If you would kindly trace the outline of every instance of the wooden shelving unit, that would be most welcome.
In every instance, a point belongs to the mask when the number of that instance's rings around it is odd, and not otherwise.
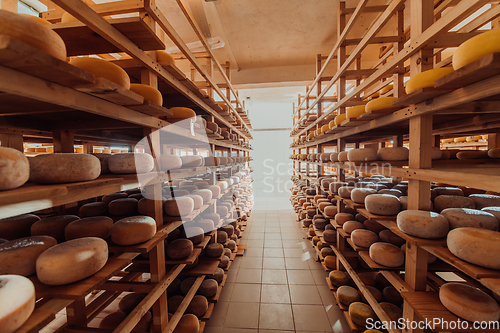
[[[328,56],[317,55],[317,75],[293,109],[294,127],[290,135],[295,139],[291,146],[293,158],[294,180],[321,190],[316,178],[323,177],[344,181],[347,172],[356,176],[361,173],[376,174],[408,181],[408,209],[429,210],[431,181],[457,186],[465,186],[486,191],[500,191],[499,159],[467,160],[431,160],[432,146],[444,149],[480,150],[500,147],[500,115],[496,104],[500,99],[499,54],[491,54],[436,81],[434,88],[426,88],[404,95],[404,80],[426,70],[450,65],[452,57],[444,58],[445,51],[480,33],[479,29],[491,22],[492,28],[498,28],[500,9],[496,4],[485,8],[479,15],[471,17],[480,7],[489,6],[488,1],[442,2],[429,0],[417,1],[392,0],[387,6],[377,7],[379,13],[355,47],[346,52],[346,36],[369,8],[368,1],[359,1],[356,8],[346,8],[348,2],[340,1],[337,20],[337,42]],[[452,272],[489,292],[499,293],[497,271],[485,269],[464,262],[448,252],[445,239],[427,240],[409,236],[399,230],[394,217],[370,215],[362,206],[337,196],[332,200],[340,213],[347,207],[380,224],[405,240],[407,245],[405,265],[394,269],[381,266],[372,261],[365,249],[357,248],[350,240],[348,235],[331,219],[332,225],[337,227],[337,244],[331,245],[337,257],[337,267],[348,272],[362,294],[366,297],[364,289],[346,258],[353,255],[358,257],[361,268],[379,271],[404,297],[403,316],[407,321],[437,318],[459,319],[441,305],[436,292],[443,281],[434,272]],[[409,161],[372,161],[364,163],[340,162],[318,162],[311,158],[312,154],[343,151],[347,148],[401,146],[409,146]],[[318,135],[309,135],[330,123],[336,115],[346,113],[346,107],[364,104],[388,84],[394,85],[381,96],[395,97],[394,108],[367,113],[341,123]],[[361,80],[350,79],[350,70],[367,70],[363,58],[366,47],[376,42],[378,34],[382,29],[394,31],[394,40],[381,46],[379,61],[369,66],[372,71]],[[471,142],[440,144],[440,138],[488,135],[488,139]],[[386,315],[374,299],[366,298],[380,319],[384,320]],[[324,73],[328,65],[337,67],[336,75],[327,77]],[[427,265],[428,252],[438,258],[436,263]],[[467,20],[458,30],[450,32],[450,28]],[[408,329],[404,332],[424,332],[419,329]],[[434,331],[450,331],[438,326]],[[306,121],[312,114],[316,120]],[[407,9],[412,15],[404,15]],[[389,332],[400,332],[389,328]],[[404,270],[404,278],[399,274]]]

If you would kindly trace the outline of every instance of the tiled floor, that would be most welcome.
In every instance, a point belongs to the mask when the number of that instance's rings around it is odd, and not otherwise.
[[[251,333],[258,332],[267,333],[290,332],[350,332],[342,313],[336,305],[332,292],[328,289],[325,279],[328,275],[319,263],[314,261],[314,249],[304,236],[304,231],[296,220],[287,197],[257,199],[241,243],[249,245],[244,257],[237,257],[229,270],[227,282],[215,307],[214,312],[205,329],[205,333]]]

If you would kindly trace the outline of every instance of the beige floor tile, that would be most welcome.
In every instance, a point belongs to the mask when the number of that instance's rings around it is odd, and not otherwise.
[[[293,318],[291,305],[287,304],[261,304],[260,307],[259,328],[264,329],[289,330],[293,330],[294,328]]]
[[[284,250],[284,253],[285,257],[294,258],[302,258],[303,253],[302,249],[298,248],[288,248]]]
[[[262,269],[243,269],[243,268],[238,270],[238,274],[235,281],[237,283],[256,283],[260,284],[261,282]]]
[[[285,269],[285,263],[284,258],[278,258],[266,257],[264,258],[263,259],[263,263],[262,267],[266,269]]]
[[[231,302],[230,306],[227,312],[223,327],[236,328],[257,329],[259,321],[259,303],[249,303]],[[212,320],[210,318],[209,322]]]
[[[264,239],[266,240],[269,239],[280,239],[282,238],[281,233],[277,232],[266,232],[265,235]]]
[[[237,275],[239,270],[234,268],[232,264],[231,266],[227,273],[227,278],[226,282],[233,282],[233,284],[236,280]]]
[[[283,249],[281,248],[264,248],[264,257],[270,257],[279,258],[283,258],[284,256]]]
[[[254,232],[252,231],[248,232],[248,230],[245,230],[244,234],[248,237],[249,240],[263,240],[265,237],[265,233],[261,231],[259,232]]]
[[[307,261],[302,258],[285,258],[285,261],[286,269],[297,269],[308,270],[310,269],[308,264]]]
[[[261,303],[290,303],[290,297],[289,292],[288,285],[264,284],[263,283],[261,291]]]
[[[206,325],[208,327],[222,327],[224,323],[229,306],[229,302],[225,302],[219,301],[214,308],[212,315]]]
[[[287,270],[288,283],[291,285],[315,285],[315,282],[310,270]],[[322,283],[326,285],[326,282]],[[322,280],[325,281],[325,279]]]
[[[286,270],[282,269],[263,269],[262,272],[262,283],[265,284],[281,284],[286,285],[287,283],[287,277]]]
[[[231,303],[236,302],[241,302],[258,303],[260,300],[261,287],[260,284],[250,284],[236,283],[234,286],[231,297]]]
[[[319,287],[320,286],[325,286],[326,288],[325,278],[328,277],[328,273],[324,270],[323,266],[320,265],[321,269],[314,269],[310,270],[310,271],[313,276],[315,284]]]
[[[231,297],[235,283],[233,282],[226,282],[222,289],[219,299],[219,301],[225,302],[227,301],[228,303],[231,299]]]
[[[244,257],[263,257],[263,247],[248,247],[245,252]]]
[[[289,330],[260,330],[259,328],[259,333],[295,333],[295,331]]]
[[[246,244],[248,248],[255,247],[255,248],[259,247],[263,247],[264,245],[264,239],[249,239],[244,242],[244,243],[242,241],[242,244]]]
[[[323,304],[316,286],[304,285],[289,285],[290,294],[292,303],[295,304],[321,305]]]
[[[343,313],[342,312],[335,303],[331,306],[327,306],[325,307],[327,316],[330,324],[334,332],[350,332],[350,330],[349,326],[346,321]]]
[[[265,231],[266,235],[268,233],[280,233],[281,231],[282,230],[278,227],[266,227]]]
[[[252,268],[250,269],[258,268],[262,268],[262,258],[260,257],[246,257],[246,256],[241,258],[241,262],[239,268]]]
[[[284,248],[298,249],[302,249],[302,241],[298,239],[282,239],[282,243]]]
[[[208,327],[206,326],[203,332],[204,333],[221,333],[222,329],[222,327]]]
[[[223,327],[220,333],[256,333],[259,331],[256,329],[247,329],[237,328],[233,328]]]
[[[265,239],[264,242],[264,247],[267,248],[283,248],[281,239]]]
[[[294,317],[295,329],[298,331],[319,332],[323,332],[332,331],[329,321],[323,306],[315,305],[292,305]],[[343,331],[348,333],[349,331]]]
[[[281,234],[281,238],[284,240],[299,240],[301,237],[298,236],[296,232],[284,232]]]

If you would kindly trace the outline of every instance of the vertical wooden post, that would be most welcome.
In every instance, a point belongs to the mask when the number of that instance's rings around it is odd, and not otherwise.
[[[74,153],[74,133],[70,131],[54,131],[53,133],[54,153]]]
[[[399,98],[405,95],[404,88],[404,73],[398,73],[393,75],[393,97]],[[404,36],[404,10],[400,10],[395,14],[397,22],[397,30],[396,35],[400,37]],[[404,41],[397,42],[399,43],[394,43],[393,48],[393,52],[394,56],[399,52],[403,50],[404,46]]]
[[[339,2],[339,7],[338,11],[339,15],[337,19],[337,35],[338,39],[345,28],[346,22],[346,16],[342,13],[345,9],[346,5],[344,0]],[[341,100],[345,97],[346,87],[346,76],[342,76],[338,78],[337,87],[337,101]],[[346,46],[339,46],[337,53],[337,70],[339,70],[342,66],[346,60]],[[345,114],[346,110],[345,106],[343,106],[338,109],[338,114]]]
[[[1,146],[4,147],[8,147],[24,152],[23,139],[23,135],[21,134],[0,134],[0,138]]]
[[[231,80],[230,62],[226,61],[225,67],[226,71],[226,75],[228,78],[230,83],[231,81]],[[226,88],[226,97],[230,102],[231,98],[231,91],[228,85]]]
[[[211,77],[212,77],[213,69],[213,62],[212,58],[209,57],[207,60],[207,74]],[[214,97],[214,89],[210,86],[207,90],[209,97],[213,99]],[[228,105],[229,110],[230,110],[230,106]],[[230,101],[230,98],[229,99]]]
[[[317,54],[316,67],[316,76],[318,75],[321,70],[322,66],[321,54]],[[323,111],[322,109],[323,105],[322,100],[320,100],[317,104],[317,111],[318,117],[322,115]],[[320,96],[322,88],[322,81],[320,80],[318,80],[317,87],[317,96]]]
[[[500,148],[500,134],[494,133],[492,134],[488,134],[488,150],[491,149],[496,148]]]

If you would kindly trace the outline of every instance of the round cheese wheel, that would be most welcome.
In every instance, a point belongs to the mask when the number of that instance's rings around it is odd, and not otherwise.
[[[140,293],[130,293],[126,295],[119,301],[118,306],[119,310],[127,314],[130,314],[139,304],[145,297],[147,295]]]
[[[208,219],[212,221],[214,224],[214,228],[218,228],[221,223],[221,219],[219,214],[215,213],[205,213],[203,216],[204,219]]]
[[[343,186],[338,189],[338,195],[342,197],[342,198],[346,198],[350,199],[351,197],[351,192],[356,188],[353,186]]]
[[[500,52],[500,29],[492,29],[469,39],[463,43],[454,51],[452,61],[453,68],[456,70],[465,66],[491,53]]]
[[[66,240],[70,240],[78,238],[87,237],[96,237],[100,238],[105,239],[110,235],[110,231],[113,225],[113,221],[111,218],[104,216],[95,216],[93,217],[88,217],[76,220],[70,223],[66,226],[64,231]]]
[[[110,153],[91,153],[91,154],[99,159],[101,166],[101,174],[106,174],[110,173],[109,168],[108,162],[111,155]]]
[[[18,188],[28,181],[30,174],[30,165],[26,156],[21,152],[15,149],[6,147],[0,147],[0,190],[8,190]]]
[[[407,210],[400,212],[397,216],[397,225],[400,230],[409,235],[422,238],[433,239],[442,238],[446,236],[450,227],[446,217],[437,213],[417,210]]]
[[[332,243],[336,243],[337,239],[337,234],[336,230],[332,229],[333,230],[325,230],[323,233],[323,237],[325,241],[325,242]]]
[[[39,255],[49,248],[57,244],[57,240],[52,237],[48,236],[34,236],[8,241],[0,244],[0,274],[10,274],[28,276],[34,274],[36,271],[35,263]]]
[[[374,194],[378,192],[374,189],[368,188],[354,188],[351,192],[351,200],[352,200],[356,203],[364,203],[365,197],[371,194]]]
[[[206,204],[212,199],[212,191],[208,189],[198,189],[200,190],[193,191],[192,194],[198,195],[202,197],[203,199],[203,203]]]
[[[354,302],[349,305],[348,313],[351,319],[355,324],[365,328],[369,322],[367,322],[370,318],[373,322],[377,318],[374,312],[370,306],[364,303],[358,302]]]
[[[398,267],[403,265],[405,257],[403,251],[398,247],[392,244],[379,242],[371,245],[369,249],[369,255],[372,260],[378,264],[383,266],[392,267]]]
[[[341,114],[337,115],[334,119],[334,122],[336,126],[340,126],[341,123],[347,119],[346,114]]]
[[[200,196],[195,194],[191,194],[186,196],[184,196],[192,199],[194,203],[194,208],[192,209],[198,209],[202,207],[203,203],[203,198]]]
[[[169,54],[166,51],[162,50],[157,50],[156,53],[157,62],[161,65],[164,66],[170,66],[175,64],[175,59]]]
[[[31,236],[31,226],[36,222],[40,220],[39,216],[32,214],[23,214],[16,216],[0,219],[0,238],[8,240],[12,240],[24,237]]]
[[[228,208],[225,206],[223,206],[219,205],[218,207],[217,205],[216,211],[217,209],[217,214],[218,214],[223,218],[224,218],[228,215],[229,211],[228,213]]]
[[[477,209],[481,209],[485,207],[496,206],[500,206],[500,196],[487,194],[473,194],[468,197],[475,201],[476,210]]]
[[[327,268],[332,269],[337,269],[336,262],[336,257],[333,255],[329,255],[324,258],[324,263]]]
[[[339,188],[344,187],[342,186],[347,186],[347,183],[345,182],[332,182],[329,184],[329,188],[330,192],[337,193],[338,193]]]
[[[450,208],[463,208],[474,209],[475,205],[474,201],[470,198],[462,196],[452,195],[438,195],[434,200],[434,206],[437,210],[441,211]]]
[[[488,268],[496,269],[500,269],[500,260],[497,254],[500,249],[500,233],[485,229],[464,227],[451,230],[448,234],[447,241],[448,249],[456,256],[461,259],[476,265]]]
[[[403,303],[403,299],[400,294],[398,290],[392,286],[388,286],[384,288],[382,292],[385,302],[388,302],[397,306],[401,306]]]
[[[325,246],[326,247],[322,247],[320,252],[322,257],[333,256],[335,255],[333,250],[329,247]]]
[[[442,150],[441,151],[439,147],[432,147],[431,152],[431,159],[434,160],[441,159],[443,155]]]
[[[334,217],[337,213],[337,207],[332,205],[330,205],[324,207],[324,211],[325,215],[329,216],[330,217]]]
[[[207,312],[208,308],[208,301],[206,297],[202,295],[195,295],[191,301],[189,305],[186,310],[186,313],[191,314],[193,314],[199,318],[201,317]]]
[[[197,292],[199,294],[204,296],[208,298],[215,296],[217,292],[218,288],[218,284],[216,280],[214,279],[205,279],[201,284]]]
[[[389,216],[398,214],[400,210],[401,206],[399,199],[393,195],[381,194],[372,194],[365,197],[365,206],[367,211],[372,214],[377,215]]]
[[[218,284],[222,283],[223,279],[225,274],[223,269],[218,267],[217,267],[214,273],[206,276],[207,279],[212,279],[216,280]]]
[[[360,105],[352,107],[351,107],[346,110],[346,119],[354,119],[361,115],[365,113],[365,105]]]
[[[103,239],[94,237],[86,237],[68,241],[51,247],[41,254],[36,261],[36,271],[38,279],[44,284],[53,285],[62,285],[72,283],[86,278],[96,273],[106,264],[108,257],[108,248],[107,244]]]
[[[41,184],[67,183],[88,181],[96,179],[100,174],[100,164],[99,159],[92,155],[88,154],[75,154],[65,153],[63,154],[50,154],[40,155],[30,158],[29,162],[30,166],[30,181]]]
[[[54,216],[42,219],[34,223],[31,227],[31,236],[43,235],[50,236],[54,238],[59,242],[64,242],[65,240],[64,229],[69,223],[79,219],[79,217],[74,215],[63,215],[59,216]]]
[[[493,148],[488,151],[488,156],[491,158],[500,158],[500,148]]]
[[[188,155],[190,156],[182,156],[180,157],[182,161],[182,167],[185,168],[189,168],[194,167],[194,168],[198,167],[203,166],[203,164],[204,160],[202,156],[192,155]]]
[[[203,218],[203,219],[196,220],[194,223],[194,225],[203,229],[204,233],[208,233],[214,230],[214,224],[212,220]]]
[[[145,173],[150,172],[154,167],[154,160],[152,156],[148,154],[144,153],[117,153],[119,154],[114,154],[110,157],[108,162],[110,171],[115,174],[122,174]]]
[[[130,79],[126,71],[119,66],[111,62],[101,59],[97,58],[83,57],[75,57],[70,60],[70,64],[88,72],[92,74],[97,77],[101,77],[113,82],[127,89],[130,89]]]
[[[357,246],[361,247],[368,248],[373,244],[379,241],[377,234],[372,231],[363,229],[357,229],[352,231],[351,235],[351,239],[353,243]]]
[[[403,312],[400,307],[397,306],[391,303],[383,302],[381,302],[380,305],[390,319],[391,321],[396,322],[403,316]]]
[[[35,289],[33,283],[28,279],[22,276],[16,275],[0,275],[0,298],[2,301],[2,306],[0,309],[0,326],[3,332],[9,333],[14,332],[25,323],[32,313],[35,307]],[[4,11],[1,9],[0,13]]]
[[[111,313],[104,317],[99,324],[99,328],[102,329],[113,330],[119,326],[125,319],[127,316],[127,314],[121,311],[118,311]]]
[[[173,123],[187,119],[196,117],[196,114],[192,109],[184,107],[173,107],[169,109],[173,114],[167,116],[167,121]]]
[[[372,100],[367,103],[365,107],[366,113],[368,113],[375,110],[396,109],[398,109],[402,107],[392,105],[392,102],[396,100],[398,98],[392,97],[381,97]],[[388,86],[384,87],[385,88]]]
[[[0,30],[1,34],[9,36],[29,45],[62,61],[66,61],[66,48],[63,40],[57,33],[49,28],[45,25],[26,16],[4,10],[0,10]]]
[[[336,162],[340,161],[338,159],[338,153],[331,153],[330,156],[330,162]]]
[[[197,244],[201,243],[204,239],[204,230],[199,227],[195,226],[193,227],[185,227],[185,233],[187,238],[191,240],[193,244]]]
[[[425,71],[421,73],[417,74],[408,80],[405,87],[406,94],[409,94],[419,89],[424,88],[434,88],[434,81],[444,76],[449,74],[455,70],[451,67],[444,67],[442,68],[437,68]]]
[[[361,223],[357,221],[348,221],[343,224],[343,229],[346,233],[350,234],[354,231],[358,229],[364,229],[364,225]]]
[[[441,215],[445,217],[449,222],[450,229],[465,227],[481,228],[495,231],[499,231],[499,222],[494,215],[489,213],[485,211],[473,209],[461,208],[447,208],[441,212]]]
[[[122,219],[116,222],[112,227],[110,231],[111,239],[115,244],[126,246],[145,242],[151,239],[156,233],[156,223],[154,219],[148,216],[130,216]]]
[[[176,239],[168,244],[166,251],[167,256],[175,260],[183,259],[189,257],[193,251],[194,247],[192,241],[188,239]]]
[[[400,190],[392,188],[390,189],[385,188],[377,191],[378,194],[384,194],[393,195],[399,198],[400,197],[402,196],[402,192]]]
[[[144,100],[152,102],[154,104],[162,106],[163,104],[163,97],[159,90],[151,86],[144,84],[138,84],[132,83],[134,84],[130,84],[130,90],[144,97]]]
[[[164,209],[165,213],[169,216],[179,217],[182,216],[186,216],[192,213],[194,209],[194,200],[189,197],[179,197],[175,198],[171,198],[167,199],[164,203]],[[198,195],[199,190],[192,193]]]
[[[335,207],[332,203],[328,201],[329,202],[322,202],[318,204],[318,208],[320,211],[324,211],[325,208],[329,206]]]
[[[461,151],[455,155],[460,160],[480,159],[485,159],[489,158],[488,153],[486,150],[482,151],[481,150],[477,151],[471,151]]]
[[[337,213],[335,216],[335,220],[339,225],[343,225],[345,222],[354,220],[354,216],[352,214],[348,213]]]
[[[174,328],[174,333],[198,333],[200,329],[200,326],[198,318],[193,314],[186,314],[181,317],[181,318],[178,323],[175,329]]]
[[[223,268],[227,267],[229,263],[230,260],[228,256],[224,255],[223,255],[219,263],[218,267]]]
[[[329,279],[332,284],[337,287],[339,287],[343,285],[346,285],[350,283],[350,276],[345,272],[338,270],[334,270],[329,273]]]
[[[175,313],[180,305],[184,299],[184,296],[180,295],[176,295],[169,298],[167,303],[169,313],[170,312]]]
[[[405,240],[389,230],[382,230],[379,234],[379,238],[380,238],[382,242],[390,243],[396,245],[396,246],[400,246],[404,244],[405,242]]]
[[[217,233],[217,242],[223,244],[227,242],[228,238],[228,236],[226,232],[221,230],[218,230]]]
[[[485,207],[480,210],[485,211],[493,215],[500,221],[500,207]]]
[[[348,151],[347,156],[349,161],[354,162],[376,161],[377,159],[377,150],[373,148],[362,148],[358,149],[353,149]]]
[[[168,170],[173,170],[181,168],[183,166],[181,157],[180,157],[176,155],[167,154],[163,154],[160,156],[160,160],[161,170],[165,171]]]
[[[108,211],[111,215],[124,216],[136,215],[138,212],[138,199],[130,198],[126,198],[116,199],[108,203]]]
[[[498,321],[500,318],[500,308],[496,301],[491,296],[480,290],[464,283],[454,282],[450,282],[442,285],[439,290],[439,298],[444,307],[454,314],[462,318],[472,322],[476,321],[483,322]]]
[[[409,156],[409,152],[408,148],[404,147],[386,147],[378,149],[377,154],[377,158],[378,160],[387,161],[401,161],[408,160]]]
[[[220,196],[221,192],[221,188],[219,186],[215,185],[211,185],[206,187],[206,189],[210,190],[212,193],[212,198],[216,198]]]
[[[205,253],[208,257],[215,258],[219,258],[222,254],[224,252],[224,248],[222,244],[218,243],[209,243],[205,248]]]
[[[383,296],[381,292],[376,288],[375,287],[370,285],[367,285],[365,286],[379,304],[381,302],[383,301]],[[362,301],[366,303],[368,303],[364,295],[361,295]]]
[[[360,295],[358,291],[352,287],[350,286],[341,286],[337,289],[336,293],[340,303],[349,306],[351,303],[360,301]]]
[[[108,203],[114,200],[128,197],[127,193],[121,192],[117,192],[119,193],[110,193],[103,196],[101,200],[104,203]]]

